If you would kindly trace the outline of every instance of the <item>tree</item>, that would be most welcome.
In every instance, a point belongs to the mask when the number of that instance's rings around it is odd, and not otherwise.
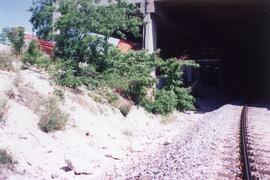
[[[2,28],[2,33],[0,35],[0,41],[2,42],[6,42],[6,38],[7,39],[5,32],[4,34],[5,30],[5,27],[3,30]]]
[[[139,10],[133,5],[120,0],[115,3],[108,6],[98,6],[92,3],[92,1],[86,0],[66,0],[64,1],[60,1],[58,10],[61,14],[56,23],[56,29],[60,33],[55,36],[56,44],[56,56],[62,58],[71,59],[78,63],[83,62],[93,63],[100,67],[97,69],[103,69],[102,60],[108,52],[109,45],[107,39],[113,35],[118,35],[125,39],[125,33],[130,33],[136,36],[140,36],[140,25],[142,25],[142,19],[137,16]]]
[[[23,45],[24,45],[24,28],[22,27],[15,27],[11,28],[5,28],[3,31],[3,32],[8,39],[11,43],[14,50],[16,54],[17,55],[21,54]]]
[[[52,39],[53,29],[53,10],[54,10],[53,6],[54,0],[33,0],[33,4],[31,8],[28,10],[33,13],[32,14],[30,21],[32,23],[33,27],[33,31],[36,31],[38,37],[45,40],[50,40]]]

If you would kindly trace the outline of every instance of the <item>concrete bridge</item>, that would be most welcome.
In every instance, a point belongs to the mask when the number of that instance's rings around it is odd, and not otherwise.
[[[224,89],[232,93],[244,95],[266,95],[270,96],[270,16],[270,0],[141,0],[134,0],[133,3],[139,4],[145,20],[143,45],[150,53],[161,48],[161,55],[166,58],[173,57],[187,57],[201,62],[201,78]],[[217,59],[221,62],[217,64]]]

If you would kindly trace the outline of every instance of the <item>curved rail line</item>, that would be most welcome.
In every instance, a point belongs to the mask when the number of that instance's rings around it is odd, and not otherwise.
[[[242,175],[244,180],[253,180],[253,178],[251,174],[251,168],[249,159],[248,154],[248,149],[247,145],[248,141],[247,134],[247,125],[246,127],[247,115],[248,107],[246,106],[245,105],[242,111],[241,117],[240,138],[241,138],[240,143],[241,150],[242,168]]]

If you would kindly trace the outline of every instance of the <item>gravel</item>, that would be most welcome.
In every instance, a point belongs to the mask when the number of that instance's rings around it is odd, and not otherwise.
[[[255,161],[251,162],[251,166],[256,167],[257,171],[252,173],[260,179],[265,180],[266,180],[270,179],[270,128],[269,130],[270,124],[270,110],[266,108],[260,107],[250,107],[249,106],[247,118],[248,116],[248,134],[251,145],[251,147],[253,154],[254,155],[250,157]]]
[[[139,157],[131,157],[120,166],[115,168],[113,174],[114,179],[210,179],[236,179],[240,176],[239,159],[239,124],[241,111],[242,107],[237,105],[225,105],[217,110],[207,113],[195,124],[186,130],[185,131],[179,130],[179,134],[172,143],[161,146],[158,150],[150,150],[141,154]]]

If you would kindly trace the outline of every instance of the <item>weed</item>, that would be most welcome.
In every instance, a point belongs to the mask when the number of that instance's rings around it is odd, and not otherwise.
[[[17,163],[13,158],[6,150],[2,149],[0,149],[0,166],[9,167],[7,168],[12,168],[15,166],[13,165]]]
[[[126,117],[130,111],[131,107],[127,105],[122,105],[122,107],[121,105],[119,109],[120,111],[123,115],[124,116]]]

